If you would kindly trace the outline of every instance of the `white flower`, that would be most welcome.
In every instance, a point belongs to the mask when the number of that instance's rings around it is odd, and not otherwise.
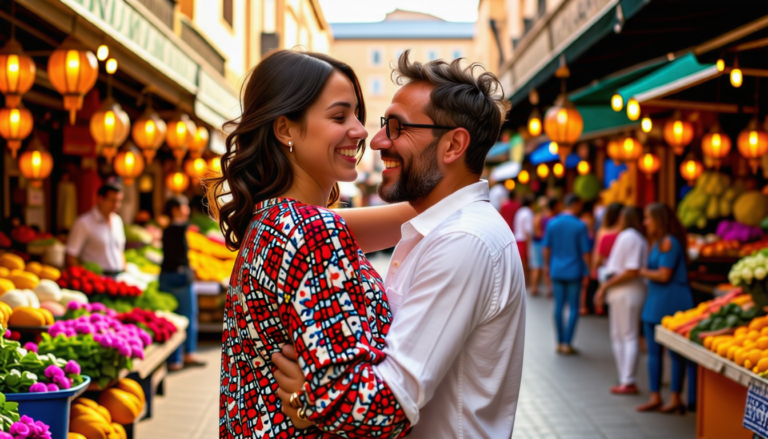
[[[742,269],[741,273],[741,277],[742,277],[745,283],[750,284],[752,282],[754,275],[752,271],[749,267]]]
[[[768,273],[768,270],[762,266],[757,268],[754,271],[754,275],[756,280],[761,281],[765,278]]]
[[[738,273],[733,271],[728,275],[728,279],[731,284],[735,286],[739,286],[741,282],[741,279]]]

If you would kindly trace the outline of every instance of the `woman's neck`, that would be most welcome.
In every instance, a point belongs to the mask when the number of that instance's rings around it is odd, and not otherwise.
[[[304,171],[294,166],[293,171],[294,176],[292,185],[289,189],[280,195],[281,198],[288,198],[293,199],[305,204],[326,207],[328,203],[333,184],[326,188]]]

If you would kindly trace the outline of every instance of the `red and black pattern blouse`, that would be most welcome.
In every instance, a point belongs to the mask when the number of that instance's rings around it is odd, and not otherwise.
[[[381,279],[362,252],[342,219],[332,211],[287,199],[271,199],[259,204],[238,256],[232,275],[226,302],[223,342],[220,405],[220,438],[327,438],[339,436],[351,438],[403,436],[409,427],[408,419],[385,382],[374,374],[372,366],[384,360],[384,339],[389,329],[391,316]],[[285,343],[294,343],[306,381],[303,401],[308,408],[305,414],[318,426],[305,430],[296,429],[289,418],[282,413],[271,355],[280,351]]]

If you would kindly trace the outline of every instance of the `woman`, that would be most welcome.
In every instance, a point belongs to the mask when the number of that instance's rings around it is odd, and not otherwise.
[[[612,394],[637,394],[636,379],[636,368],[639,346],[640,318],[646,293],[646,285],[644,279],[640,277],[640,270],[646,267],[648,256],[648,245],[643,233],[643,211],[635,207],[626,207],[622,210],[619,223],[622,230],[615,242],[606,266],[609,277],[596,291],[595,302],[597,307],[601,309],[606,297],[609,304],[610,332],[614,354],[619,374],[619,385],[610,388]]]
[[[603,215],[602,222],[595,235],[592,259],[592,266],[590,272],[590,277],[593,282],[604,282],[605,267],[604,266],[611,252],[611,250],[621,230],[619,222],[620,215],[624,206],[620,203],[613,202],[607,206]],[[600,315],[603,314],[603,308],[596,306],[596,313]]]
[[[531,294],[534,296],[538,295],[538,288],[542,280],[542,268],[544,264],[543,257],[543,240],[545,233],[547,224],[554,215],[557,207],[557,199],[549,199],[543,196],[537,200],[538,212],[534,215],[533,224],[533,234],[531,248],[530,266],[531,272]],[[552,286],[549,277],[544,277],[544,281],[548,297],[552,297]]]
[[[687,361],[677,353],[669,351],[672,365],[671,378],[671,398],[669,403],[662,407],[663,402],[660,393],[660,388],[662,373],[662,357],[663,347],[656,342],[654,332],[655,325],[660,324],[662,318],[693,307],[693,299],[688,283],[686,246],[687,242],[686,232],[672,209],[662,203],[654,203],[645,208],[644,225],[652,247],[646,268],[640,270],[641,276],[649,280],[648,293],[641,317],[648,350],[648,365],[651,396],[647,403],[637,407],[638,411],[660,410],[665,413],[679,412],[684,414],[685,409],[680,396]],[[690,370],[689,379],[693,378],[694,370]]]
[[[360,249],[371,251],[391,247],[398,241],[400,225],[416,215],[407,204],[367,209],[368,216],[360,219],[351,208],[344,218],[351,224],[360,224],[354,236],[341,216],[325,208],[338,198],[337,181],[355,181],[357,158],[363,154],[365,109],[358,79],[350,67],[326,55],[277,50],[260,62],[244,85],[242,116],[226,125],[232,130],[226,141],[227,151],[222,158],[222,175],[207,179],[209,207],[220,221],[228,247],[239,249],[226,301],[223,340],[220,407],[220,438],[271,438],[332,437],[339,425],[350,425],[384,438],[405,434],[410,424],[388,387],[373,372],[371,365],[381,361],[391,317],[382,281]],[[307,379],[307,389],[296,402],[307,409],[299,415],[316,423],[321,429],[293,423],[282,411],[272,358],[286,344],[294,344]],[[366,408],[383,412],[382,404],[387,405],[391,417],[365,416]],[[353,403],[359,397],[371,401],[361,414]]]
[[[193,291],[192,286],[194,275],[189,265],[186,234],[189,224],[190,209],[188,199],[183,196],[174,196],[167,201],[165,207],[165,215],[172,221],[163,231],[162,241],[165,251],[159,278],[159,286],[161,291],[171,292],[178,300],[179,306],[176,312],[188,318],[189,322],[186,332],[186,338],[183,347],[179,347],[169,359],[169,370],[177,371],[186,366],[204,366],[205,364],[196,357],[198,315],[197,298]]]

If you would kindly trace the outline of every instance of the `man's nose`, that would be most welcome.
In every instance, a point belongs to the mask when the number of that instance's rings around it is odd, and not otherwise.
[[[388,149],[392,147],[392,141],[387,137],[386,132],[386,127],[382,127],[374,136],[370,141],[370,145],[373,150],[379,150]]]

